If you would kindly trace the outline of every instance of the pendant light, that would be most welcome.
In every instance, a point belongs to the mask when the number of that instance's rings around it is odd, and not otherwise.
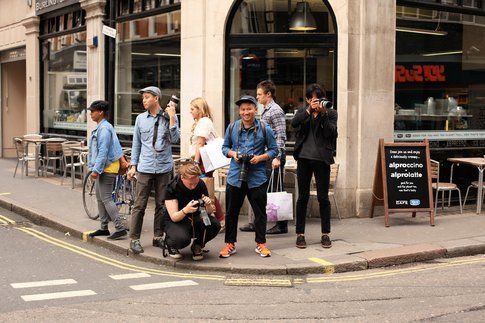
[[[311,12],[309,3],[305,1],[301,1],[297,3],[296,8],[290,19],[289,28],[292,31],[312,31],[317,29],[316,22]]]

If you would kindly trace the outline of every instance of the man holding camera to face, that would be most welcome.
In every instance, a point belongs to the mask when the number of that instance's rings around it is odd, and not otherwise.
[[[328,195],[330,176],[330,165],[334,163],[335,141],[337,137],[337,111],[332,108],[332,103],[326,99],[326,92],[317,84],[311,84],[306,91],[306,100],[308,105],[299,109],[292,120],[292,127],[296,129],[296,137],[294,153],[294,157],[297,161],[298,195],[296,215],[296,248],[306,248],[305,234],[305,225],[306,213],[312,176],[315,176],[321,221],[321,243],[323,248],[331,248],[330,231],[330,222],[331,210]]]
[[[203,260],[203,249],[206,243],[214,238],[220,230],[220,224],[211,214],[215,211],[215,207],[208,195],[208,191],[204,182],[200,179],[201,169],[191,161],[180,166],[179,173],[169,184],[166,190],[165,201],[166,211],[164,215],[165,231],[166,234],[163,248],[167,250],[169,256],[175,259],[183,258],[178,249],[184,248],[190,244],[192,238],[195,238],[191,247],[193,260]]]
[[[161,92],[159,88],[154,86],[149,86],[139,91],[143,98],[143,105],[146,111],[137,116],[134,128],[130,168],[127,174],[129,180],[137,173],[136,195],[132,214],[130,236],[130,248],[133,253],[138,254],[144,252],[140,239],[144,215],[150,193],[154,186],[155,192],[155,199],[154,232],[153,245],[158,247],[162,236],[161,218],[165,188],[171,177],[173,167],[172,144],[177,143],[180,137],[180,132],[175,108],[178,100],[174,95],[164,111],[160,105]]]
[[[254,118],[257,112],[257,101],[253,96],[243,95],[236,103],[239,107],[240,119],[229,125],[226,130],[222,150],[224,155],[232,159],[227,177],[226,194],[226,219],[225,246],[220,250],[220,258],[227,258],[236,252],[235,244],[237,240],[237,229],[239,212],[247,195],[255,216],[254,222],[256,247],[255,251],[263,257],[268,257],[272,254],[266,246],[266,225],[267,221],[266,212],[268,178],[266,171],[266,161],[273,159],[278,155],[278,147],[272,130],[269,125]]]

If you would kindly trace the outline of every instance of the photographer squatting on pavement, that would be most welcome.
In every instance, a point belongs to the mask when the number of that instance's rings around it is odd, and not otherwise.
[[[202,250],[207,242],[213,239],[217,235],[220,230],[220,224],[213,215],[207,215],[215,212],[215,205],[208,196],[208,191],[206,185],[200,178],[201,172],[200,168],[191,161],[180,166],[179,173],[167,186],[165,197],[165,203],[166,209],[163,216],[165,231],[165,244],[162,248],[167,250],[169,256],[175,259],[183,258],[178,250],[188,246],[194,237],[194,240],[191,247],[193,260],[203,260],[203,254]]]

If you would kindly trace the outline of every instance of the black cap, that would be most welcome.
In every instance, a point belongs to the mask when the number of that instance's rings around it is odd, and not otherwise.
[[[240,97],[241,98],[234,103],[239,106],[243,103],[245,103],[245,102],[254,104],[256,107],[258,102],[257,101],[253,96],[249,95],[244,95]]]
[[[97,101],[93,101],[88,109],[88,110],[92,111],[95,110],[104,111],[108,111],[109,109],[109,103],[103,100],[95,100]]]

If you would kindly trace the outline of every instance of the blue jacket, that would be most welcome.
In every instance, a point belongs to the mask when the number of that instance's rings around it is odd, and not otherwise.
[[[103,173],[105,167],[118,160],[123,156],[123,151],[113,126],[105,119],[103,119],[92,132],[89,146],[88,165],[89,169],[99,174]]]
[[[237,151],[241,154],[248,154],[259,155],[267,153],[271,159],[275,158],[278,153],[278,147],[276,143],[275,137],[273,132],[268,124],[266,124],[266,136],[264,136],[261,127],[261,120],[255,120],[254,125],[248,129],[241,128],[241,120],[236,120],[232,129],[232,133],[229,133],[231,126],[226,129],[224,141],[222,148],[223,153],[226,157],[230,150]],[[248,187],[251,188],[259,187],[268,180],[266,170],[266,166],[264,161],[254,165],[250,164],[248,171]],[[232,186],[241,187],[241,181],[238,180],[241,164],[233,159],[232,158],[227,178],[227,183]]]

